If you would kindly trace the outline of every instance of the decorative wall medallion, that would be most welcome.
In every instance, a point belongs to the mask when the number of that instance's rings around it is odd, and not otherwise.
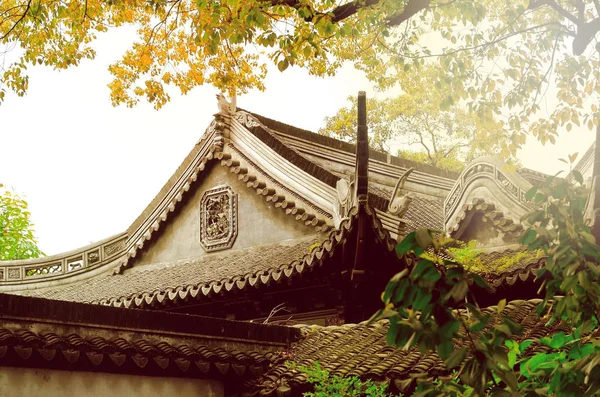
[[[200,211],[201,223],[200,228],[201,236],[200,241],[203,247],[207,252],[231,248],[237,235],[237,194],[228,186],[220,186],[207,191],[203,195],[201,200]]]

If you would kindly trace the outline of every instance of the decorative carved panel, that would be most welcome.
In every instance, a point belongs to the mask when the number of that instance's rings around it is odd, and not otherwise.
[[[105,257],[109,257],[114,254],[123,249],[124,249],[125,245],[125,239],[114,242],[113,242],[104,246],[104,253]]]
[[[27,267],[23,270],[25,270],[25,277],[39,276],[56,273],[63,273],[63,267],[62,262],[55,262],[57,263],[46,264],[38,266]],[[9,277],[10,279],[10,272]]]
[[[79,255],[79,257],[72,258],[67,260],[67,271],[73,271],[81,269],[84,267],[83,257]]]
[[[261,125],[261,124],[256,117],[246,112],[242,111],[239,111],[235,113],[234,118],[236,120],[243,125],[248,128],[253,128],[262,126]]]
[[[87,260],[89,265],[91,265],[96,263],[100,261],[100,254],[99,250],[95,250],[87,253]]]
[[[8,280],[17,280],[21,278],[21,268],[8,268]]]
[[[200,219],[201,243],[204,249],[208,252],[231,248],[237,235],[237,194],[228,186],[220,186],[207,191],[202,196],[200,207]]]

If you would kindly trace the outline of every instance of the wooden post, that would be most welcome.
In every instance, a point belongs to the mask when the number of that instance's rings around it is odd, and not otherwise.
[[[359,284],[367,282],[366,277],[366,270],[368,259],[366,256],[367,250],[367,236],[370,219],[366,208],[368,204],[368,175],[369,157],[368,134],[366,108],[366,95],[364,91],[358,93],[358,120],[356,154],[355,185],[355,197],[354,205],[358,207],[358,210],[355,229],[355,243],[351,265],[347,296],[346,308],[344,317],[346,322],[358,322],[364,320],[365,313],[363,313],[364,297],[359,295]]]
[[[368,132],[367,122],[366,99],[366,94],[364,91],[360,91],[358,95],[358,124],[357,133],[356,156],[355,181],[355,206],[360,202],[366,202],[368,193],[368,179],[369,157]]]

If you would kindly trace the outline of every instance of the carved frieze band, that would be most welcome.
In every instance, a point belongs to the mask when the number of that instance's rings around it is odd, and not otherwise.
[[[0,269],[0,284],[4,283],[19,282],[23,280],[32,280],[47,279],[65,275],[67,273],[78,273],[83,272],[109,262],[124,252],[125,246],[126,236],[121,236],[117,238],[85,249],[77,253],[61,258],[52,257],[45,261],[36,259],[29,262],[17,264]]]
[[[237,236],[237,229],[238,225],[237,214],[237,195],[230,186],[220,186],[207,191],[203,194],[200,205],[200,215],[201,223],[200,227],[201,235],[201,243],[205,251],[209,252],[231,248]]]
[[[481,177],[486,177],[495,181],[498,185],[518,202],[528,206],[529,202],[525,199],[526,190],[520,188],[507,177],[496,165],[485,163],[477,163],[466,169],[456,183],[453,189],[446,199],[444,205],[445,221],[447,222],[454,212],[467,187],[473,179]]]

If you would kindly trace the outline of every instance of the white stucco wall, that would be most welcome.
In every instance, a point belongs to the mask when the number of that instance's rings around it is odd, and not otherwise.
[[[224,395],[223,385],[221,381],[177,378],[153,377],[100,373],[63,371],[39,369],[0,367],[0,397],[66,397],[70,396],[83,397],[128,397],[132,396],[155,397],[220,397]]]
[[[231,187],[238,196],[238,235],[231,249],[235,250],[273,243],[315,234],[315,227],[309,227],[297,221],[272,203],[267,202],[263,196],[257,195],[255,191],[249,188],[227,169],[219,165],[215,165],[189,193],[190,197],[177,214],[164,226],[162,232],[153,238],[144,253],[135,259],[134,266],[138,268],[143,265],[193,258],[198,258],[210,255],[205,252],[200,243],[200,202],[205,191],[218,186],[226,185]],[[219,250],[216,254],[223,254]]]

